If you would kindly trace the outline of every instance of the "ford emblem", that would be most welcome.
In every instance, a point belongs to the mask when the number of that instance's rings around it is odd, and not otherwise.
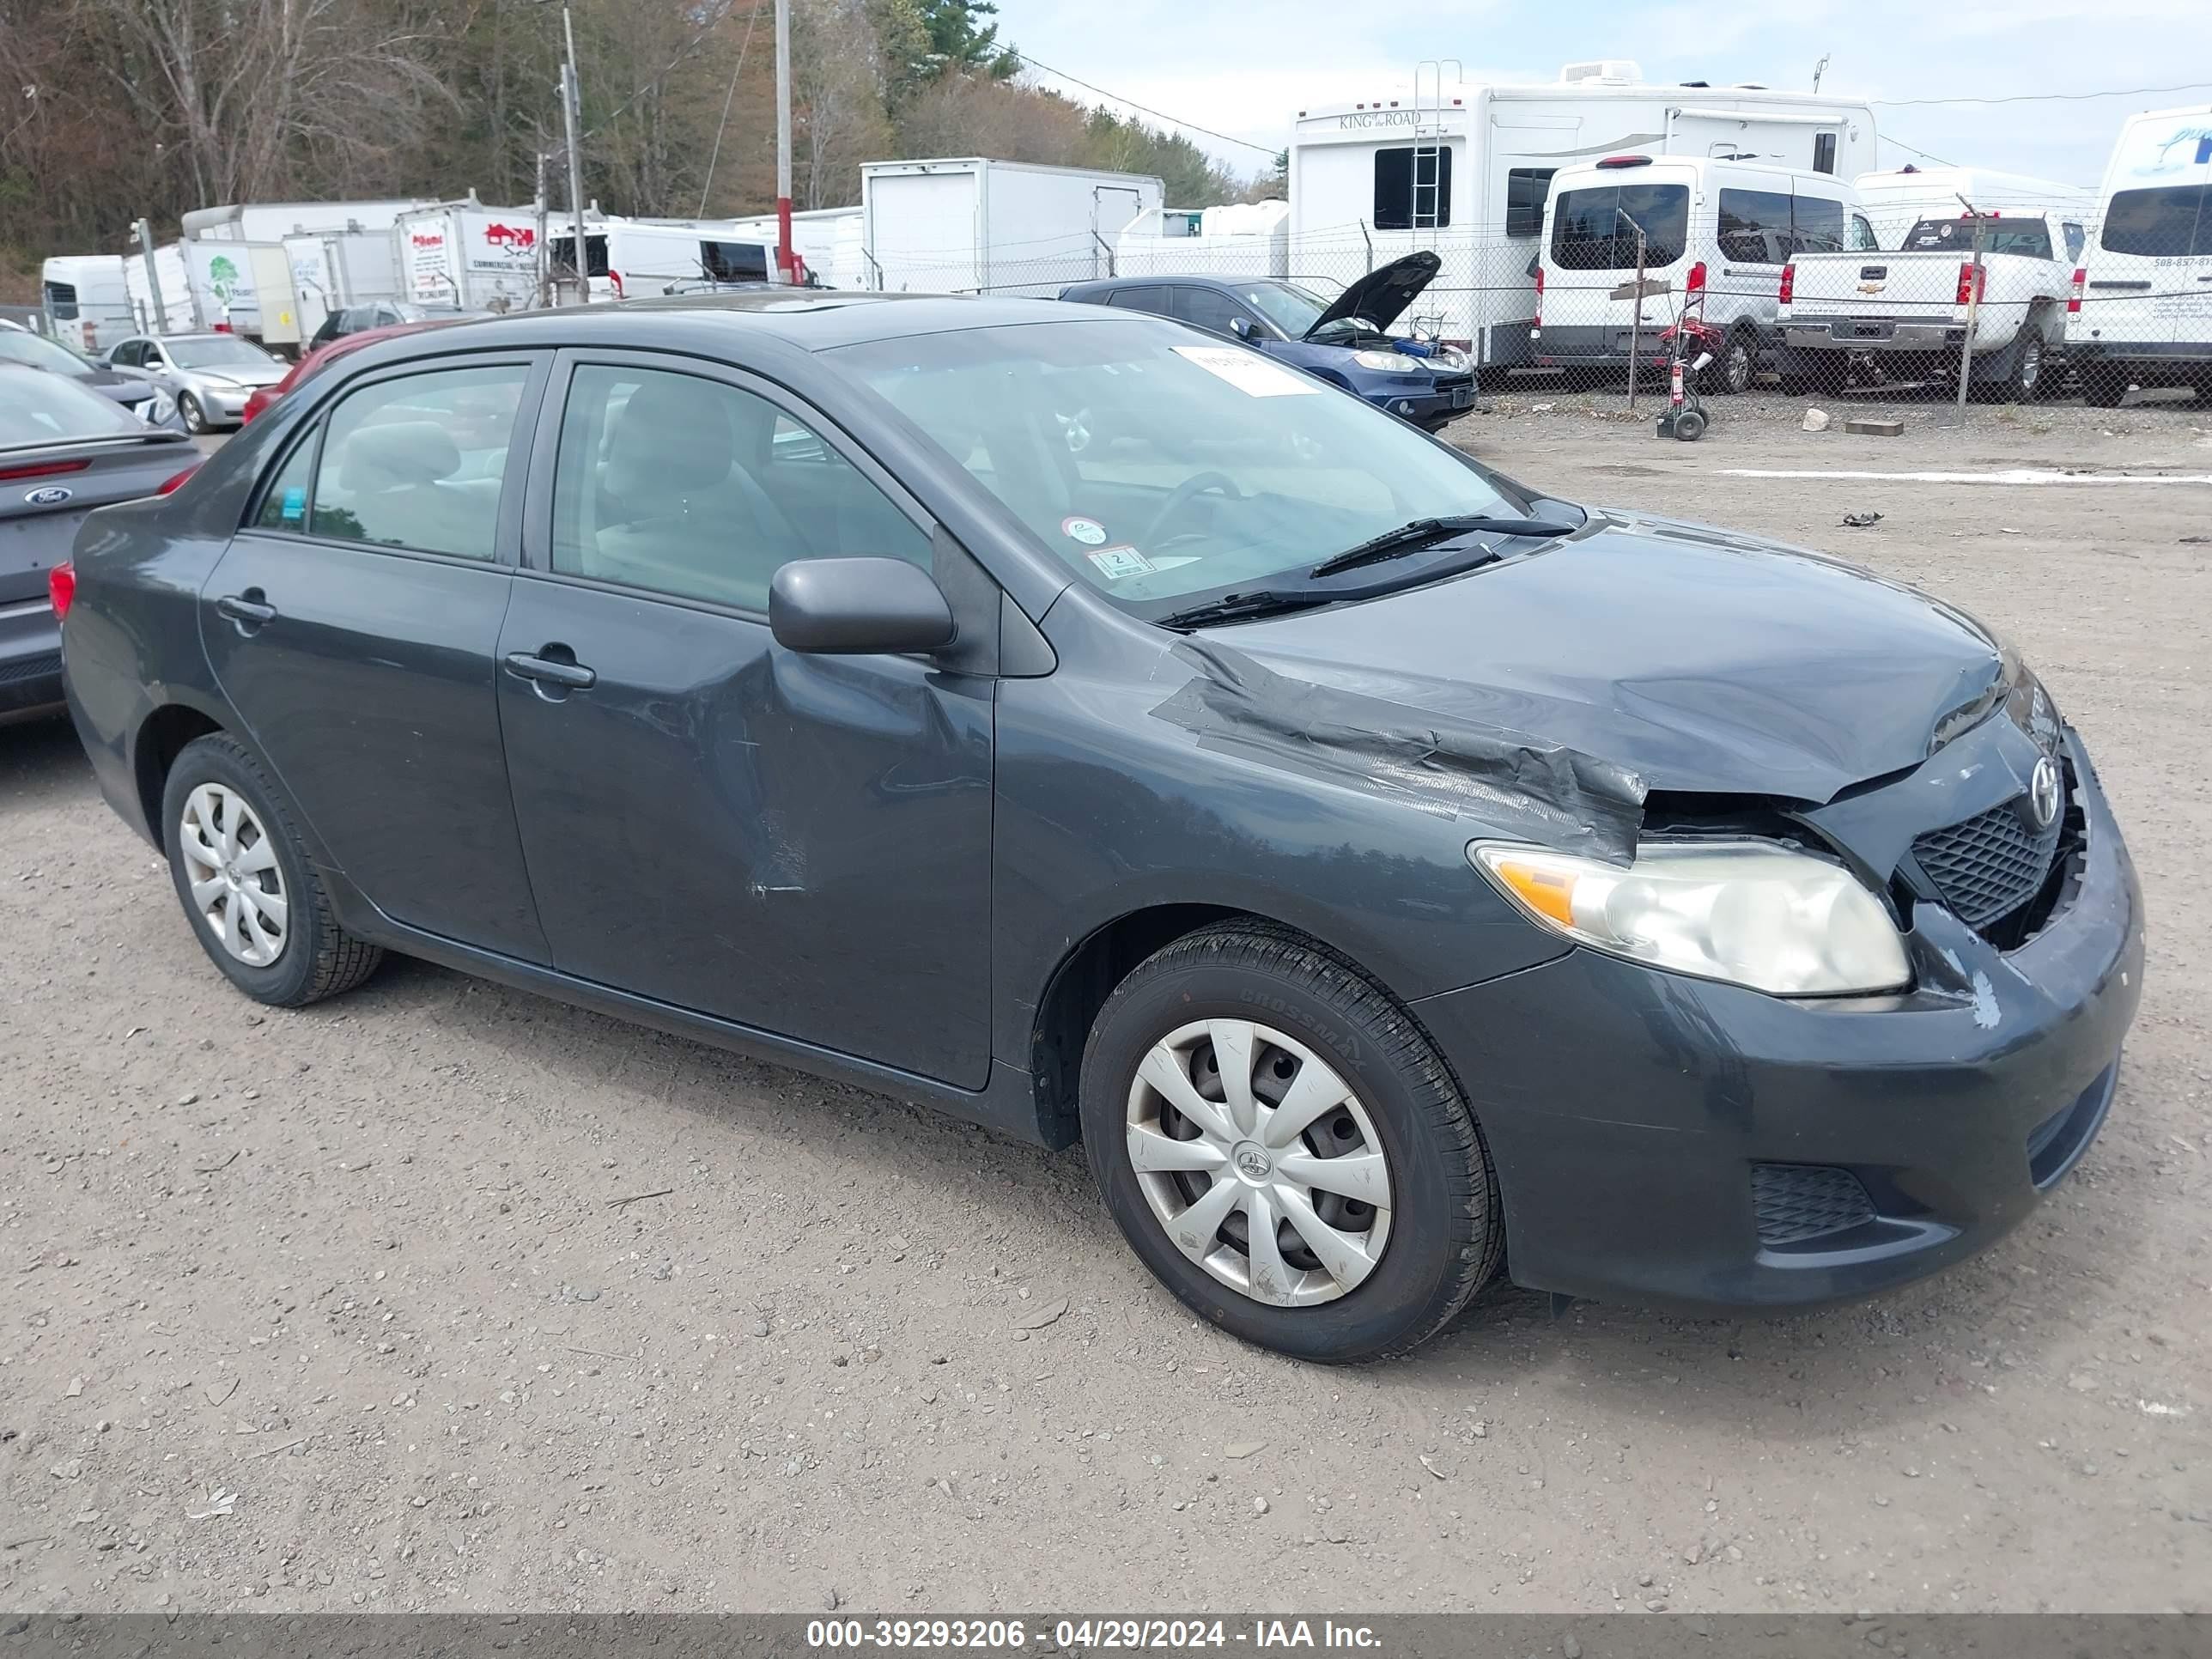
[[[27,504],[36,507],[49,507],[60,505],[72,499],[74,492],[70,489],[61,486],[46,486],[28,491],[23,498]]]
[[[2039,759],[2033,771],[2028,794],[2028,805],[2033,826],[2039,830],[2047,830],[2057,820],[2062,805],[2062,780],[2059,766],[2054,759],[2047,756]]]

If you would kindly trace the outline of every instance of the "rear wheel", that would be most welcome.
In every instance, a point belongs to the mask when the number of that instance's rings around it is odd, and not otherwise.
[[[2111,364],[2094,362],[2082,366],[2080,375],[2085,402],[2093,406],[2108,408],[2119,406],[2130,387],[2130,377],[2124,370]]]
[[[382,951],[343,932],[334,919],[326,892],[277,793],[252,752],[227,735],[216,732],[187,744],[170,768],[163,794],[163,835],[176,891],[207,955],[235,986],[258,1001],[296,1007],[350,988],[369,976],[381,959]]]
[[[1347,963],[1291,933],[1255,922],[1213,927],[1170,945],[1138,967],[1112,994],[1094,1025],[1083,1062],[1081,1106],[1087,1154],[1109,1210],[1142,1261],[1179,1298],[1207,1322],[1264,1347],[1308,1359],[1347,1363],[1407,1350],[1443,1328],[1494,1273],[1504,1243],[1494,1178],[1477,1127],[1443,1060],[1401,1006]]]
[[[1751,391],[1755,381],[1758,362],[1757,342],[1748,331],[1740,328],[1729,334],[1716,360],[1700,377],[1700,388],[1735,396]]]

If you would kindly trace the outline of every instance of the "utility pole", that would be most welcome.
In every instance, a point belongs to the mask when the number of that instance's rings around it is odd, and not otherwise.
[[[775,264],[784,283],[795,281],[792,242],[792,152],[790,0],[775,0],[777,118],[777,202],[778,241]]]
[[[166,309],[161,293],[149,220],[141,218],[134,222],[133,233],[142,249],[148,283],[152,317],[148,331],[157,335],[166,333]]]
[[[1984,277],[1984,215],[1962,194],[1956,195],[1972,222],[1972,258],[1966,270],[1966,320],[1959,369],[1955,422],[1962,427],[1966,422],[1966,406],[1972,374],[1972,363]]]
[[[570,9],[564,0],[562,15],[565,49],[563,72],[563,107],[571,205],[574,219],[574,262],[580,285],[580,303],[589,304],[591,296],[580,144],[580,91]]]
[[[543,309],[552,304],[550,284],[550,260],[549,243],[549,153],[541,149],[536,156],[536,191],[534,198],[534,235],[533,240],[537,305]]]

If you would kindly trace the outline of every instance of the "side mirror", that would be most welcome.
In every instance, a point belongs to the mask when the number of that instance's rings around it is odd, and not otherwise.
[[[777,642],[791,651],[825,654],[911,653],[935,651],[952,643],[957,631],[952,612],[943,593],[927,572],[903,560],[883,557],[798,560],[779,568],[771,581],[769,609],[771,631]]]
[[[1255,331],[1251,320],[1241,315],[1231,318],[1228,327],[1231,332],[1241,340],[1249,343],[1255,337]]]

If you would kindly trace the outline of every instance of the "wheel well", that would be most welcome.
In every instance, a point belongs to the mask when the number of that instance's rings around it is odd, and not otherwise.
[[[1030,1066],[1040,1121],[1051,1139],[1067,1145],[1079,1139],[1079,1097],[1080,1069],[1089,1034],[1101,1008],[1115,987],[1139,963],[1168,944],[1218,921],[1249,914],[1229,908],[1200,904],[1172,904],[1133,912],[1103,926],[1079,943],[1060,963],[1038,1004],[1032,1040]]]
[[[222,730],[221,724],[197,708],[173,703],[155,710],[142,730],[135,750],[137,783],[144,817],[158,847],[167,852],[161,805],[167,774],[182,748],[201,737]]]

